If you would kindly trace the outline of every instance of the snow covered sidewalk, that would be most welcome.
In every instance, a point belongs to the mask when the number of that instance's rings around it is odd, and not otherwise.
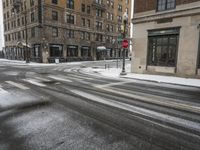
[[[154,82],[158,82],[172,84],[182,85],[187,86],[200,87],[200,79],[185,78],[169,76],[154,75],[142,74],[138,74],[132,73],[130,72],[131,68],[131,66],[129,63],[127,66],[126,64],[126,69],[127,75],[123,76],[120,75],[121,71],[121,68],[111,68],[107,69],[95,68],[84,68],[83,70],[88,73],[97,73],[103,76],[114,78],[125,78],[134,79],[150,81]]]
[[[0,58],[0,63],[3,64],[10,64],[19,66],[20,65],[35,66],[52,66],[57,64],[45,64],[32,62],[28,63],[26,63],[26,61],[15,60],[1,59]]]

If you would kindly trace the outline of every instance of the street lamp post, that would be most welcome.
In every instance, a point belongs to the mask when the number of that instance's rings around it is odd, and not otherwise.
[[[28,38],[27,23],[27,12],[25,9],[24,13],[25,21],[24,19],[25,23],[25,55],[26,59],[25,57],[26,63],[30,63],[30,59],[29,61],[30,56],[28,46]],[[22,7],[22,2],[17,2],[17,5],[14,5],[12,9],[12,14],[15,14],[15,10],[16,11],[20,8],[18,7]]]
[[[128,15],[126,11],[123,15],[123,27],[124,25],[123,37],[125,40],[126,36],[126,26],[128,19]],[[122,72],[121,71],[120,75],[126,75],[127,74],[125,70],[125,48],[123,48],[123,59]]]
[[[28,39],[27,26],[27,12],[25,12],[25,36],[26,34],[25,38],[26,46],[25,44],[26,58],[26,63],[30,63],[30,59],[29,61],[30,55],[28,45]]]

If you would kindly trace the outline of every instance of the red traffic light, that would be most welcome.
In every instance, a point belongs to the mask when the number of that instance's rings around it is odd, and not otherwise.
[[[127,39],[124,39],[122,42],[122,47],[124,48],[128,48],[129,44]]]

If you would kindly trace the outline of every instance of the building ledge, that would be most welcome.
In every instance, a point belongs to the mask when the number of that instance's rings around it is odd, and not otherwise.
[[[93,7],[103,9],[101,10],[106,10],[106,5],[104,4],[100,4],[95,1],[92,3],[92,5]]]
[[[169,67],[157,66],[147,66],[147,71],[150,72],[166,73],[169,74],[175,74],[175,69],[177,68],[173,67]]]
[[[160,19],[171,18],[183,17],[187,16],[200,14],[200,6],[194,6],[196,7],[192,7],[181,9],[176,9],[162,12],[158,12],[152,11],[154,12],[153,14],[151,10],[151,13],[145,13],[149,15],[143,15],[135,14],[135,15],[132,20],[133,24],[136,24],[146,22],[155,21]]]

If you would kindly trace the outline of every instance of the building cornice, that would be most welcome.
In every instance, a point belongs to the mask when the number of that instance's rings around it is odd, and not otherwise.
[[[134,24],[142,23],[147,22],[155,21],[160,19],[171,18],[185,17],[187,16],[196,15],[200,14],[200,6],[195,6],[197,7],[183,9],[177,10],[178,9],[162,12],[155,12],[152,14],[148,15],[144,15],[133,17],[132,22]]]

